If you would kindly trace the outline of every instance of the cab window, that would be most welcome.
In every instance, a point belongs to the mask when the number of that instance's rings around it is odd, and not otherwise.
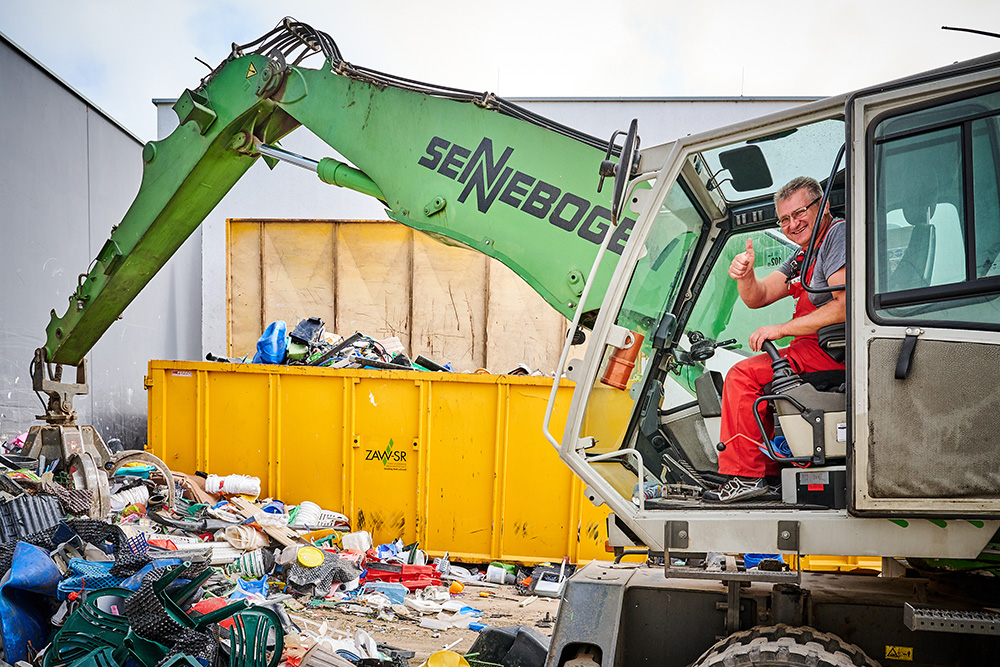
[[[1000,91],[991,91],[925,108],[903,110],[876,122],[870,135],[874,194],[869,212],[872,278],[868,295],[873,318],[880,323],[918,323],[959,328],[1000,328],[1000,194],[998,190],[998,165],[1000,161]]]

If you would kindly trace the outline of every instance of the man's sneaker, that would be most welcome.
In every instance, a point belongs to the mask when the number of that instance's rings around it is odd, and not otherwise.
[[[733,476],[717,490],[706,491],[702,498],[709,502],[717,502],[728,503],[756,498],[767,494],[770,490],[764,478],[750,478]]]

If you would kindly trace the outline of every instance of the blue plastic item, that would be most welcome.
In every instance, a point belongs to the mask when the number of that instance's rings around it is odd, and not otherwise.
[[[148,573],[154,569],[158,568],[175,566],[184,563],[180,558],[166,558],[164,559],[156,559],[146,565],[137,572],[124,580],[118,586],[133,591],[137,591],[143,580]],[[188,580],[177,580],[172,588],[179,588],[187,583]]]
[[[135,574],[129,577],[115,577],[110,574],[110,570],[116,563],[112,561],[91,561],[75,558],[70,560],[67,578],[58,584],[58,599],[66,599],[69,593],[76,591],[90,591],[112,587],[121,587],[133,591],[138,590],[144,576],[154,568],[174,566],[183,563],[178,558],[155,559]],[[181,587],[179,582],[176,587]]]
[[[275,514],[283,514],[285,509],[285,505],[282,501],[273,499],[261,508],[265,512]]]
[[[475,632],[479,632],[488,627],[490,627],[486,624],[482,623],[469,623],[469,629]]]
[[[114,476],[127,476],[138,477],[142,479],[149,479],[152,472],[156,472],[156,467],[149,465],[140,465],[138,466],[130,466],[119,468],[114,474]]]
[[[764,445],[758,445],[760,451],[766,455],[770,459],[779,461],[792,457],[792,453],[788,444],[784,436],[776,436],[771,443],[776,456],[772,456],[771,454]]]
[[[235,600],[247,598],[254,594],[266,597],[268,593],[267,577],[264,577],[259,580],[245,580],[241,578],[237,579],[237,588],[229,597],[230,600]]]
[[[747,570],[757,566],[762,560],[776,560],[783,563],[785,562],[781,554],[754,554],[748,553],[743,556],[744,565]]]
[[[0,583],[0,623],[6,662],[11,664],[28,659],[27,651],[29,644],[36,650],[48,643],[49,633],[48,619],[51,614],[46,598],[55,596],[61,574],[45,550],[27,543],[19,542],[15,548],[11,568]]]
[[[385,543],[375,547],[376,557],[379,559],[384,560],[399,554],[399,547],[394,543]]]
[[[663,489],[661,482],[655,481],[648,481],[644,483],[644,489],[645,499],[661,498]],[[635,499],[638,495],[639,485],[634,483],[632,495]]]
[[[118,587],[125,578],[112,576],[109,571],[116,564],[112,561],[91,561],[84,559],[74,558],[70,560],[66,579],[58,584],[58,596],[59,600],[66,599],[69,593],[76,591],[90,591],[105,588]]]
[[[279,320],[270,323],[257,341],[257,350],[252,363],[261,364],[279,364],[284,363],[288,347],[288,340],[287,327],[284,321]]]

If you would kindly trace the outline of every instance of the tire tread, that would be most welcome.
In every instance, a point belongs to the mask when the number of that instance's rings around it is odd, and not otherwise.
[[[772,626],[760,626],[733,634],[714,645],[695,662],[691,667],[749,667],[760,664],[799,665],[806,667],[880,667],[879,663],[867,656],[859,646],[845,642],[834,634],[822,632],[807,626],[790,626],[783,623]]]

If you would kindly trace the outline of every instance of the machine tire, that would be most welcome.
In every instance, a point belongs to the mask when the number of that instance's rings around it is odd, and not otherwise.
[[[747,631],[735,633],[717,643],[699,658],[691,667],[784,667],[789,666],[830,667],[880,667],[878,662],[868,657],[860,647],[845,642],[835,635],[818,631],[810,627],[795,627],[783,624],[773,626],[757,627]]]

